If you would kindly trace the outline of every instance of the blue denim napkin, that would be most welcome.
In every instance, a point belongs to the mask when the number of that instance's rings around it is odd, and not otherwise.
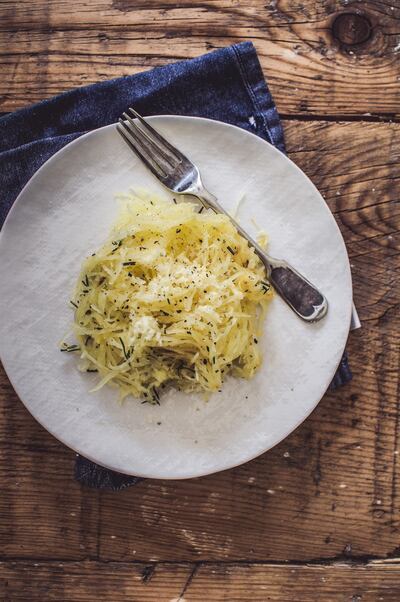
[[[163,114],[177,114],[207,117],[236,125],[261,137],[285,153],[283,130],[276,108],[265,81],[255,49],[251,41],[230,46],[193,59],[179,62],[138,74],[79,88],[0,118],[0,188],[1,192],[0,211],[1,226],[12,204],[23,187],[40,166],[57,151],[83,133],[117,121],[119,116],[130,106],[134,106],[142,115]],[[78,455],[75,468],[75,478],[87,486],[118,490],[137,482],[141,479],[110,471]],[[345,354],[330,388],[335,388],[350,381],[351,375]]]

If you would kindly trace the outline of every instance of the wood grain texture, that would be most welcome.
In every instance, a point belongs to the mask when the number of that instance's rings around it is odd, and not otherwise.
[[[18,399],[0,366],[0,599],[9,602],[77,601],[200,602],[398,602],[400,598],[400,389],[399,385],[400,273],[400,123],[400,73],[400,0],[219,0],[174,2],[170,0],[94,0],[90,2],[58,0],[0,1],[0,113],[16,109],[72,87],[143,70],[252,38],[284,122],[288,153],[321,190],[345,238],[352,267],[355,300],[364,328],[350,335],[348,348],[355,377],[349,386],[327,393],[315,411],[290,437],[268,453],[242,467],[213,476],[182,482],[145,481],[118,494],[85,489],[73,481],[74,455],[36,423]]]
[[[400,595],[400,565],[395,563],[370,563],[365,566],[340,564],[329,567],[318,565],[300,567],[296,565],[279,566],[266,564],[255,565],[237,564],[147,564],[82,562],[78,563],[15,563],[10,562],[0,564],[0,596],[5,602],[38,601],[56,602],[97,602],[100,593],[102,599],[114,602],[155,602],[229,602],[398,602]]]
[[[192,57],[222,46],[248,39],[254,41],[279,110],[284,115],[338,115],[355,116],[374,114],[386,119],[397,119],[400,115],[400,0],[393,0],[385,3],[377,0],[318,0],[314,2],[297,0],[209,0],[205,2],[182,1],[178,4],[172,1],[98,0],[88,3],[68,2],[64,0],[22,0],[16,3],[12,0],[2,0],[0,7],[0,111],[9,111],[79,85],[133,73],[178,59]]]
[[[97,544],[96,540],[98,493],[79,488],[73,480],[73,468],[74,455],[38,425],[22,405],[1,369],[0,390],[0,557],[5,558],[10,556],[27,557],[36,556],[58,558],[81,558],[96,554]]]
[[[289,153],[321,189],[338,222],[348,246],[353,271],[355,299],[364,327],[350,336],[349,349],[354,376],[352,384],[326,395],[309,419],[279,446],[249,464],[217,475],[189,481],[173,482],[146,481],[118,494],[81,489],[72,479],[74,455],[38,426],[19,401],[4,376],[0,377],[0,480],[3,489],[0,498],[0,553],[4,559],[94,559],[106,561],[293,561],[297,562],[400,557],[399,470],[399,368],[400,166],[400,124],[374,123],[341,123],[292,121],[284,123]]]

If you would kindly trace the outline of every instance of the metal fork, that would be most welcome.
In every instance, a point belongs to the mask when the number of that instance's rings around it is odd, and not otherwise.
[[[241,236],[245,238],[254,249],[266,268],[267,278],[282,298],[300,318],[308,322],[314,322],[321,319],[326,315],[328,307],[327,301],[323,294],[303,276],[284,260],[277,260],[268,255],[224,209],[218,202],[216,197],[207,191],[203,185],[198,167],[163,137],[140,115],[133,108],[129,108],[129,113],[124,112],[117,125],[118,131],[129,146],[159,181],[174,194],[192,195],[198,198],[204,207],[212,210],[217,213],[223,213],[227,215]]]

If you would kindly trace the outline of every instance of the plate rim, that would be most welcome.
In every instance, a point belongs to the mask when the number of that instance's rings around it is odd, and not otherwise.
[[[135,476],[160,480],[183,480],[215,474],[238,467],[259,457],[280,443],[292,433],[308,418],[318,405],[326,393],[339,365],[348,340],[347,336],[342,347],[339,360],[332,370],[324,383],[324,391],[321,395],[294,425],[292,425],[273,443],[260,450],[245,457],[240,461],[224,465],[214,470],[200,470],[194,473],[175,476],[153,473],[155,474],[143,473],[136,471],[132,472],[128,470],[121,473],[120,469],[104,462],[100,462],[96,459],[66,442],[62,436],[57,435],[38,418],[18,391],[19,387],[15,385],[0,351],[0,358],[5,372],[11,384],[19,399],[34,419],[57,440],[77,454],[86,458],[92,462],[109,470],[130,476]],[[321,205],[334,224],[345,253],[349,281],[350,297],[348,301],[348,331],[350,332],[351,313],[353,294],[352,277],[349,258],[346,245],[340,229],[334,216],[321,193],[306,173],[289,157],[268,141],[254,133],[235,125],[214,119],[198,116],[159,114],[146,117],[150,121],[156,121],[164,119],[175,121],[183,120],[205,122],[236,130],[243,134],[250,136],[263,143],[267,144],[270,150],[288,162],[302,177],[307,179],[319,197]],[[61,148],[44,162],[25,184],[14,201],[5,219],[0,231],[0,254],[5,231],[9,220],[13,219],[16,208],[26,190],[45,168],[54,161],[68,148],[73,146],[81,141],[94,135],[103,130],[116,129],[117,123],[112,123],[87,132],[71,141]]]

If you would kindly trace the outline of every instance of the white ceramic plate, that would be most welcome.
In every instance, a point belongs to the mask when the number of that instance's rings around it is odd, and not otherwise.
[[[73,317],[68,302],[83,258],[103,243],[116,213],[115,193],[140,186],[169,196],[129,150],[112,125],[83,136],[58,152],[37,172],[18,197],[8,217],[0,237],[0,281],[2,285],[0,304],[0,352],[7,374],[26,407],[45,428],[72,449],[105,466],[121,472],[155,478],[191,478],[233,467],[256,457],[283,439],[308,416],[326,391],[342,355],[349,330],[352,296],[350,268],[344,243],[334,219],[317,190],[300,169],[265,141],[236,127],[200,118],[162,116],[152,118],[152,123],[199,166],[206,186],[218,196],[223,206],[230,210],[244,193],[237,219],[255,236],[255,222],[269,233],[271,255],[289,260],[326,294],[330,306],[327,318],[313,326],[300,321],[278,297],[272,301],[265,324],[265,333],[261,342],[264,355],[263,367],[252,381],[231,379],[207,403],[199,396],[172,392],[162,399],[161,407],[153,407],[129,398],[122,406],[117,403],[115,390],[107,387],[90,394],[97,376],[76,371],[76,358],[57,349]]]

